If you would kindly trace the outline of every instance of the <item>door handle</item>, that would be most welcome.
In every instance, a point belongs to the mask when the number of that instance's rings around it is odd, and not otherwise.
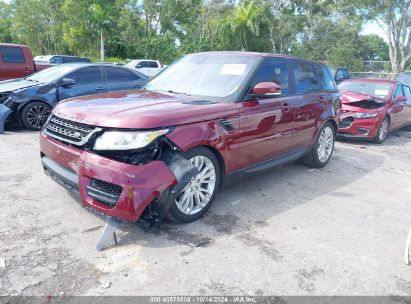
[[[140,85],[135,85],[132,87],[137,89],[141,87]]]
[[[104,87],[98,87],[94,90],[99,91],[101,91],[105,89]]]
[[[290,107],[288,104],[289,103],[284,103],[282,107],[281,106],[282,111],[286,113],[287,112],[289,112],[291,108]]]

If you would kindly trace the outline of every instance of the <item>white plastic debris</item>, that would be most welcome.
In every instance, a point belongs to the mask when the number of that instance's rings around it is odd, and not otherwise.
[[[6,266],[6,262],[4,258],[0,258],[0,268],[5,268]]]

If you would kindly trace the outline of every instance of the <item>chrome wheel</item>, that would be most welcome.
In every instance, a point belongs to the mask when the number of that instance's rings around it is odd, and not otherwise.
[[[204,156],[195,156],[189,160],[199,171],[199,172],[183,190],[176,199],[175,201],[178,208],[181,212],[187,215],[192,215],[197,213],[204,209],[209,202],[214,192],[216,184],[216,171],[212,161],[208,158]]]
[[[41,128],[46,122],[50,114],[50,110],[47,106],[43,105],[36,104],[36,105],[31,106],[28,112],[27,113],[27,119],[26,117],[27,122],[32,128],[37,129],[41,129]]]
[[[389,127],[389,123],[387,119],[384,119],[381,124],[378,135],[380,141],[384,141],[387,135]]]
[[[319,137],[318,145],[317,150],[318,155],[318,159],[323,163],[327,162],[330,157],[332,153],[334,142],[334,133],[331,127],[327,126],[322,131]]]

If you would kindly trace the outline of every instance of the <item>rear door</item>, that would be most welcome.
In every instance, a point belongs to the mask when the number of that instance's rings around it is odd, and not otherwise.
[[[396,101],[397,97],[401,96],[405,96],[402,84],[397,84],[394,90],[394,92],[392,98],[392,104],[390,128],[395,129],[400,127],[406,125],[408,120],[407,109],[407,101]]]
[[[81,68],[65,76],[65,78],[73,79],[76,83],[73,85],[59,88],[59,100],[67,99],[67,98],[79,96],[88,95],[107,92],[107,85],[104,80],[102,72],[101,67],[97,66],[90,66]]]
[[[290,96],[289,85],[289,60],[273,58],[267,58],[251,83],[250,91],[257,83],[264,82],[274,82],[280,85],[282,89],[282,95],[259,99],[248,98],[240,104],[241,127],[240,125],[242,136],[239,144],[238,163],[239,167],[243,168],[275,158],[288,153],[291,145],[293,125],[293,118],[294,114],[291,105],[293,97]]]
[[[330,103],[332,100],[329,94],[323,91],[315,69],[314,64],[300,61],[294,61],[292,70],[295,84],[295,95],[292,102],[292,106],[294,109],[294,129],[292,141],[292,146],[293,150],[308,146],[312,144],[317,131],[321,124],[321,116],[325,108],[323,104]]]
[[[411,124],[411,88],[407,85],[403,85],[403,89],[406,99],[407,97],[406,106],[406,117],[405,119],[407,124]]]
[[[145,80],[136,73],[134,73],[126,68],[118,67],[112,66],[114,67],[106,67],[106,65],[103,69],[107,86],[108,91],[124,90],[129,89],[139,89],[145,84]]]
[[[30,58],[26,58],[22,48],[17,46],[0,46],[0,80],[12,79],[17,78],[21,78],[29,75],[34,72],[34,65]]]

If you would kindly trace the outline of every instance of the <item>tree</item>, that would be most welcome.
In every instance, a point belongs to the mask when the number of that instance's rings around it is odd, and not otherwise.
[[[358,5],[363,16],[369,19],[376,21],[385,32],[388,38],[389,55],[393,73],[399,73],[404,70],[407,63],[411,57],[411,0],[368,0],[359,2],[363,5]]]
[[[0,1],[0,41],[6,43],[11,43],[13,40],[11,29],[12,25],[13,18],[11,5],[7,3]]]

